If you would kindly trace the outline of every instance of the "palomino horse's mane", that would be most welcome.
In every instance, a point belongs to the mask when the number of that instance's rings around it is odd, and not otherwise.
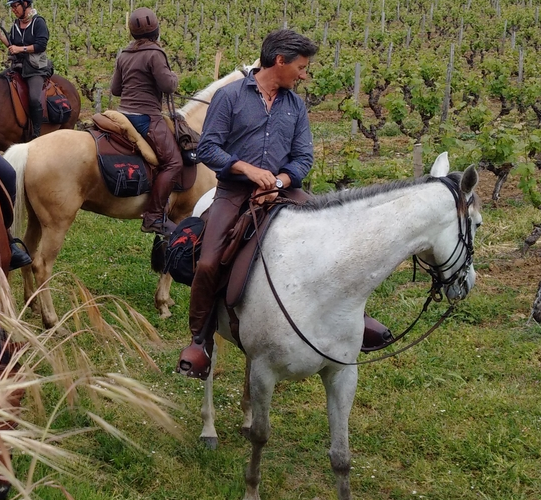
[[[195,94],[194,98],[198,99],[198,101],[194,100],[190,101],[178,110],[186,119],[193,110],[201,105],[201,101],[205,101],[209,102],[212,97],[218,89],[231,82],[238,80],[243,77],[253,68],[259,66],[259,59],[252,66],[244,66],[243,70],[238,69],[216,81],[204,89]]]
[[[314,196],[304,204],[290,207],[302,211],[317,211],[336,206],[341,206],[351,202],[374,197],[386,193],[436,181],[436,177],[427,175],[419,178],[393,181],[388,183],[371,185],[369,186],[344,190]],[[447,175],[456,182],[459,182],[462,175],[462,172],[453,172]]]

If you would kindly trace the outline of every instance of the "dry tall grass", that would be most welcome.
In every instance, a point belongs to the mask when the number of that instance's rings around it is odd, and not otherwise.
[[[175,406],[167,400],[156,395],[129,376],[125,361],[128,356],[139,356],[151,369],[159,370],[143,346],[149,342],[157,345],[160,341],[155,330],[145,319],[125,302],[110,296],[95,297],[74,277],[76,285],[72,295],[72,308],[55,328],[44,330],[22,321],[22,313],[17,315],[6,277],[0,272],[0,327],[6,332],[8,344],[17,346],[0,378],[0,473],[18,493],[15,498],[32,499],[37,487],[49,486],[60,489],[68,500],[73,498],[55,478],[55,471],[65,474],[91,474],[92,468],[87,457],[70,450],[65,445],[71,437],[101,429],[134,447],[140,446],[99,414],[104,404],[126,405],[146,415],[167,432],[179,436],[179,429],[167,411]],[[55,420],[62,411],[78,408],[81,396],[93,404],[83,412],[94,425],[81,428],[55,430]],[[96,367],[80,343],[80,339],[89,334],[104,349],[107,368]],[[31,462],[25,477],[18,477],[12,466],[10,451],[27,455]],[[54,402],[43,400],[44,389],[51,385],[55,386],[59,395]],[[45,464],[52,473],[37,479],[36,469],[39,463]],[[21,408],[16,404],[24,391],[26,395]],[[106,370],[115,364],[121,368],[117,373]]]

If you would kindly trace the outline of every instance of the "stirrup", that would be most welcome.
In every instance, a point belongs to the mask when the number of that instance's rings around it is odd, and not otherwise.
[[[211,348],[209,353],[207,350],[208,343],[204,341],[203,343],[199,344],[192,342],[192,344],[181,351],[177,365],[176,372],[191,378],[198,378],[204,381],[208,378],[211,367],[212,344],[210,344]]]
[[[149,224],[143,223],[141,227],[141,231],[145,233],[155,233],[164,236],[169,236],[176,228],[176,224],[168,218],[158,218]]]
[[[30,256],[27,248],[23,241],[18,238],[11,238],[10,241],[11,258],[10,262],[9,271],[12,271],[31,264],[33,259]],[[17,244],[22,244],[24,250],[18,247]]]

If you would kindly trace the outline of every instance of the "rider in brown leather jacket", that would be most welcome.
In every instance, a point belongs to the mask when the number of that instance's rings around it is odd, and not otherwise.
[[[124,114],[153,148],[159,161],[158,173],[153,182],[150,200],[143,216],[142,231],[166,234],[176,227],[166,216],[166,204],[176,181],[180,177],[183,166],[181,152],[162,114],[162,102],[163,94],[172,94],[178,87],[178,76],[171,70],[165,53],[158,43],[159,25],[155,13],[146,7],[133,10],[129,20],[129,28],[134,40],[119,54],[111,83],[111,93],[121,98],[118,110]]]

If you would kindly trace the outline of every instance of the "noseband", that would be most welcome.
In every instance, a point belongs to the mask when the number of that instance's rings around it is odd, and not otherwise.
[[[446,177],[435,178],[443,183],[450,191],[454,198],[459,222],[458,237],[457,243],[449,258],[443,263],[439,265],[432,265],[421,259],[417,256],[413,256],[414,262],[414,277],[416,263],[432,277],[432,283],[431,294],[433,299],[437,302],[441,301],[443,297],[441,290],[443,286],[450,286],[456,284],[462,288],[466,279],[473,260],[474,249],[473,248],[472,220],[469,215],[468,210],[474,199],[474,195],[467,201],[459,186],[459,181]],[[462,258],[464,259],[462,265],[452,274],[446,278],[443,277],[445,273],[455,267]]]

